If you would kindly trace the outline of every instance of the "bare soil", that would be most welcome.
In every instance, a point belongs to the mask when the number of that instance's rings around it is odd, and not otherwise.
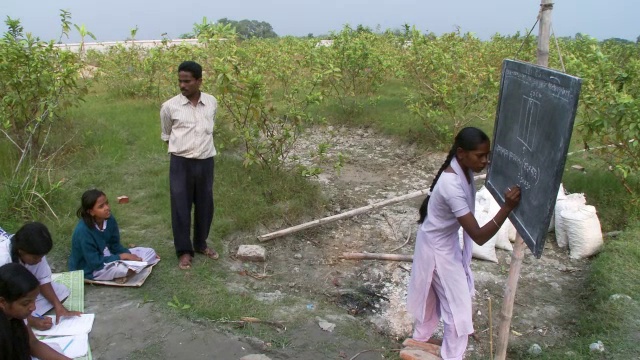
[[[142,304],[132,293],[110,288],[86,287],[87,312],[97,313],[97,325],[90,335],[94,359],[237,359],[248,354],[264,354],[272,359],[350,359],[360,351],[380,348],[368,334],[353,334],[355,323],[366,323],[372,332],[384,334],[397,348],[403,339],[411,335],[411,320],[404,307],[411,263],[343,260],[338,257],[345,252],[358,252],[412,254],[415,242],[417,208],[422,199],[416,199],[263,243],[267,250],[267,262],[263,264],[245,264],[233,259],[237,246],[244,244],[257,244],[256,235],[293,225],[283,219],[280,223],[265,224],[253,234],[236,234],[223,240],[225,250],[219,264],[228,267],[231,274],[228,285],[230,290],[250,293],[266,302],[287,298],[291,301],[274,315],[274,319],[295,319],[296,326],[285,331],[282,344],[269,344],[262,339],[233,335],[212,324],[159,314],[153,310],[154,304]],[[296,154],[304,158],[311,148],[333,133],[336,144],[327,154],[326,171],[317,178],[330,205],[324,215],[328,216],[429,187],[444,158],[444,153],[429,153],[378,135],[367,129],[310,129],[297,145]],[[509,349],[526,349],[536,342],[543,350],[571,336],[576,312],[575,300],[582,295],[588,261],[570,259],[565,249],[557,248],[551,232],[541,259],[536,259],[527,249],[516,296]],[[470,340],[466,358],[488,358],[490,338],[489,323],[489,297],[492,304],[493,340],[495,344],[504,284],[508,276],[510,252],[496,249],[499,263],[474,260],[472,264],[478,293],[475,299],[475,328],[480,341]],[[340,152],[347,157],[344,166],[338,174],[330,169]],[[389,358],[378,352],[367,352],[357,356],[358,360]],[[336,325],[334,332],[323,331],[318,325],[318,317]],[[239,275],[244,270],[269,276],[260,279]]]

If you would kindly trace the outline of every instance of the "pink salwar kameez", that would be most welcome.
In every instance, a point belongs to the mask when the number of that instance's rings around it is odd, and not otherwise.
[[[472,253],[473,240],[464,232],[464,249],[460,249],[458,233],[460,226],[457,218],[474,212],[475,198],[475,188],[473,180],[473,173],[469,171],[470,183],[454,156],[450,164],[454,173],[443,172],[435,186],[429,201],[427,217],[418,230],[407,300],[407,310],[415,319],[413,339],[420,341],[426,341],[431,337],[441,317],[444,323],[444,334],[441,355],[443,359],[462,359],[467,346],[468,336],[474,332],[472,321],[472,297],[475,291],[470,265]]]

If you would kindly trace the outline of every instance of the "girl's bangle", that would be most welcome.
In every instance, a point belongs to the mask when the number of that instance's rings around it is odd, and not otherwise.
[[[493,223],[497,226],[498,229],[500,229],[500,225],[496,222],[495,218],[492,218]]]

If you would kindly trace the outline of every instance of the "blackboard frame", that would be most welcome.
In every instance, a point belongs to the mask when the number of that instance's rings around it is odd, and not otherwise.
[[[519,185],[522,192],[520,204],[508,217],[536,258],[541,257],[548,228],[550,223],[563,173],[576,115],[581,84],[581,79],[555,70],[532,64],[508,59],[503,61],[499,98],[496,115],[491,153],[491,163],[489,167],[486,186],[499,204],[504,205],[504,192],[508,186]]]

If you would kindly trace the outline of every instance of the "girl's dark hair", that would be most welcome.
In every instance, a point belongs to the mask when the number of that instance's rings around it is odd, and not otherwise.
[[[28,331],[24,323],[24,319],[8,319],[4,312],[0,310],[0,359],[16,359],[20,360],[25,359],[31,359],[29,344]],[[22,265],[15,263],[9,263],[0,267],[0,296],[7,303],[12,303],[25,296],[30,292],[38,288],[39,283],[36,277]]]
[[[30,222],[23,225],[15,234],[11,239],[11,257],[13,262],[18,262],[18,250],[21,250],[26,253],[32,255],[43,256],[47,254],[51,251],[53,244],[51,234],[45,225],[39,222]]]
[[[89,210],[91,210],[95,205],[97,201],[100,196],[106,196],[106,194],[100,190],[96,189],[91,189],[84,192],[81,198],[81,205],[78,209],[76,214],[78,218],[82,219],[89,229],[93,226],[94,222],[93,217],[89,214]]]
[[[482,144],[489,141],[489,137],[480,129],[473,127],[464,127],[456,136],[454,142],[445,160],[434,179],[430,187],[430,192],[432,192],[443,171],[450,166],[452,160],[456,153],[458,148],[460,148],[466,151],[471,151],[477,149]],[[419,218],[418,223],[422,224],[427,217],[428,205],[430,194],[424,199],[419,210]]]

